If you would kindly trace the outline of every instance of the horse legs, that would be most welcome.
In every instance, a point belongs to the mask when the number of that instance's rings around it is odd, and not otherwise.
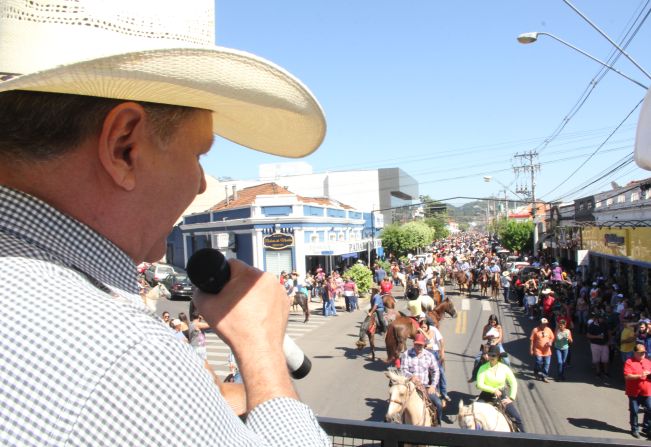
[[[375,361],[375,350],[374,337],[374,333],[367,333],[367,334],[369,341],[371,357],[372,362],[373,361]]]
[[[309,320],[310,313],[309,308],[309,304],[307,300],[308,299],[302,299],[300,303],[300,305],[303,311],[305,316],[304,323],[307,323]]]

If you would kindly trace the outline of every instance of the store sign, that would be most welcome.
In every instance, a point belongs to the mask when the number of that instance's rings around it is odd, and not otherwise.
[[[294,240],[293,236],[289,234],[279,233],[274,233],[263,238],[263,246],[270,249],[277,250],[285,249],[294,245]]]
[[[620,236],[616,234],[610,233],[608,233],[604,235],[604,242],[606,246],[621,246],[625,245],[625,238],[624,236]]]

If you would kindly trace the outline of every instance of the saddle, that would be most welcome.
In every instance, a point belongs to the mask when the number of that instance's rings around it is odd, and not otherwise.
[[[438,425],[437,408],[431,400],[427,391],[422,384],[418,384],[415,388],[418,394],[425,404],[431,418],[433,426]],[[445,407],[446,400],[441,400],[442,408],[446,408]]]

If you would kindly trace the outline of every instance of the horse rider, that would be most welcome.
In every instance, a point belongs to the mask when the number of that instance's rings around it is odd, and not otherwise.
[[[426,341],[426,337],[421,333],[417,333],[414,339],[413,348],[402,353],[400,357],[400,371],[413,382],[418,386],[421,385],[426,391],[429,398],[436,408],[438,424],[440,427],[443,409],[441,401],[437,393],[437,388],[440,375],[439,363],[433,353],[425,349]]]
[[[481,392],[477,399],[485,402],[492,403],[499,401],[506,414],[512,421],[519,432],[525,432],[524,424],[515,404],[515,400],[517,395],[517,381],[510,367],[501,362],[501,354],[498,346],[491,346],[487,353],[488,361],[478,369],[476,386]],[[507,396],[505,387],[508,384],[509,391]]]
[[[376,315],[378,329],[376,333],[379,335],[384,333],[386,329],[384,317],[384,312],[385,310],[383,300],[379,287],[375,286],[372,289],[371,308],[368,313],[369,318]]]
[[[470,269],[470,265],[466,257],[461,257],[459,260],[460,265],[459,266],[459,270],[463,272],[466,276],[467,277],[467,281],[470,282],[471,273]]]

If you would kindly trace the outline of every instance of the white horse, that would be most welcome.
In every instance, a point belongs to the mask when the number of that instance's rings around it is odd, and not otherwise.
[[[480,401],[476,401],[466,406],[461,400],[459,404],[458,422],[460,427],[465,429],[504,432],[511,432],[512,429],[505,415],[496,409],[492,404]]]
[[[166,299],[170,299],[171,295],[168,289],[162,283],[158,283],[157,285],[153,287],[148,291],[141,295],[143,301],[147,307],[151,310],[155,312],[157,307],[157,301],[162,298]]]
[[[431,413],[426,403],[417,392],[415,384],[402,374],[393,368],[384,374],[389,378],[391,382],[389,392],[390,397],[389,402],[389,406],[385,418],[386,422],[402,423],[420,426],[434,426],[436,419]]]

